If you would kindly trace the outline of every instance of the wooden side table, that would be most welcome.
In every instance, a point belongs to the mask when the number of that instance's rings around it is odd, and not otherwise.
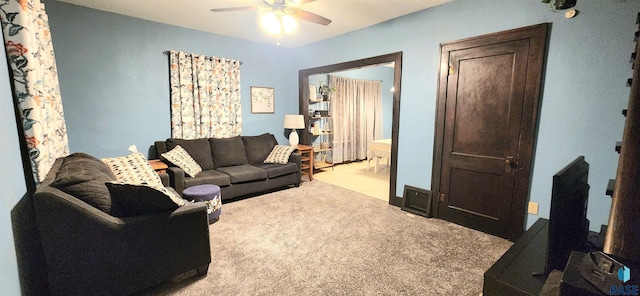
[[[301,156],[301,175],[305,175],[309,177],[309,181],[313,181],[313,173],[314,165],[313,167],[314,154],[312,146],[304,145],[298,145],[295,152],[299,153]]]
[[[154,159],[152,160],[148,160],[148,161],[151,166],[158,174],[163,173],[165,173],[168,167],[165,163],[158,159]]]

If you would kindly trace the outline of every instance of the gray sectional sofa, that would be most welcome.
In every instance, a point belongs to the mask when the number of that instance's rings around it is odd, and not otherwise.
[[[301,158],[299,154],[292,153],[287,164],[263,163],[274,147],[278,144],[273,134],[266,133],[258,136],[238,136],[230,138],[205,138],[189,140],[171,138],[164,141],[156,141],[154,146],[158,157],[179,145],[185,149],[203,170],[194,177],[189,176],[182,169],[163,159],[170,166],[167,170],[171,187],[181,194],[184,189],[192,186],[204,184],[212,184],[220,186],[222,200],[227,200],[289,186],[299,186],[301,179]]]

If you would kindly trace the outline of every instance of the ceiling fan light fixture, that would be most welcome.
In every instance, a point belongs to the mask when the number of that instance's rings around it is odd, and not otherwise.
[[[280,21],[274,12],[268,12],[262,19],[262,24],[263,28],[267,30],[269,33],[277,35],[281,33],[281,28]]]
[[[270,33],[275,35],[279,35],[283,33],[290,33],[296,30],[298,26],[297,21],[291,16],[287,14],[280,13],[271,11],[263,16],[262,21],[262,25],[265,30]]]
[[[298,26],[297,21],[291,16],[287,14],[285,14],[282,18],[282,28],[283,26],[285,32],[288,33],[290,33],[296,30]]]

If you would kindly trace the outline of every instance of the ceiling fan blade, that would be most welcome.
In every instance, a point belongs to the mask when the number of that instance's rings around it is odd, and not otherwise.
[[[293,0],[293,1],[296,5],[300,4],[311,3],[309,2],[314,2],[317,0]]]
[[[263,0],[263,3],[269,6],[276,7],[283,7],[291,5],[296,6],[302,4],[313,2],[317,1],[315,0]]]
[[[290,7],[286,7],[285,12],[293,17],[297,18],[311,22],[323,25],[328,25],[332,22],[331,20],[316,14],[303,10],[296,8]]]
[[[223,8],[211,9],[212,12],[221,12],[236,11],[255,10],[259,8],[256,6],[244,6],[242,7],[235,7]]]

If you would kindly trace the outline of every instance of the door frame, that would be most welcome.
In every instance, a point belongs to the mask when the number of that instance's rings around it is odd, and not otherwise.
[[[440,65],[438,77],[438,88],[436,106],[434,147],[431,188],[435,195],[432,201],[433,217],[440,218],[438,211],[440,200],[441,171],[442,167],[447,89],[449,70],[449,53],[452,51],[516,40],[529,39],[530,45],[523,109],[523,118],[532,116],[530,121],[523,120],[521,130],[521,143],[519,151],[518,164],[510,213],[507,223],[509,225],[508,238],[513,241],[517,240],[524,232],[526,211],[532,173],[532,165],[538,121],[538,117],[547,46],[548,34],[550,30],[550,22],[541,24],[488,34],[449,42],[440,43]]]

